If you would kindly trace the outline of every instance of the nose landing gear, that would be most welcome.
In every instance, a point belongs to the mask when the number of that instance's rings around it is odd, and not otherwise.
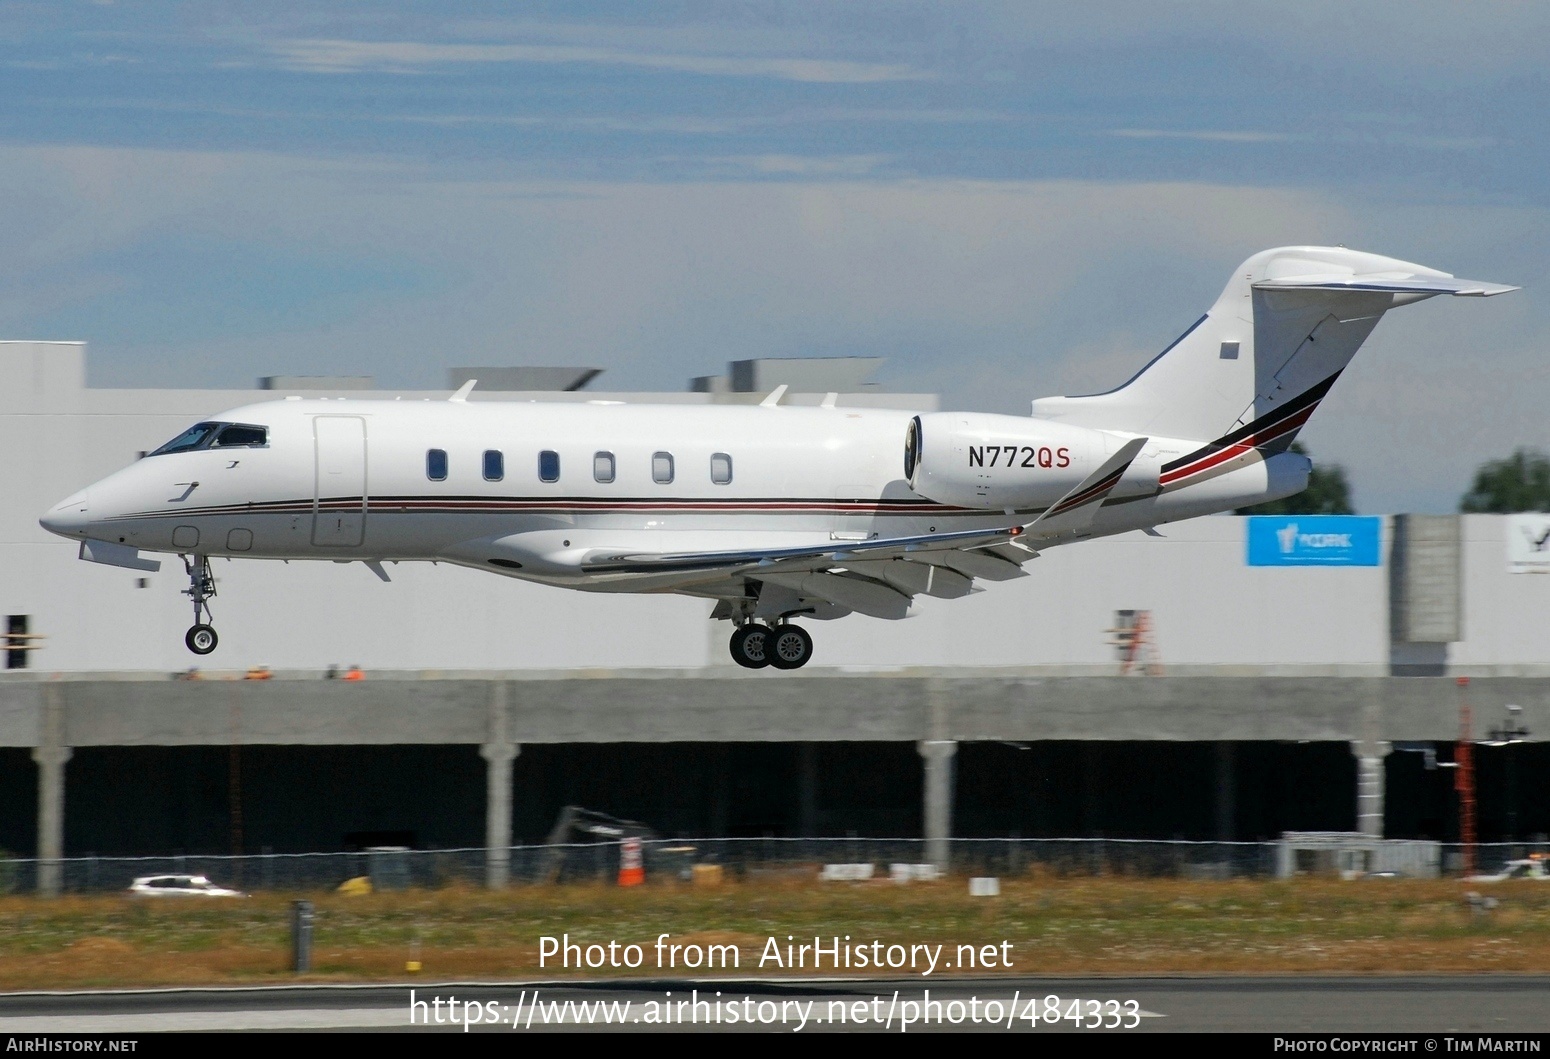
[[[733,632],[729,646],[733,661],[746,668],[756,669],[768,666],[785,670],[802,668],[812,657],[813,643],[811,636],[801,627],[784,622],[771,626],[748,621]]]
[[[207,555],[185,556],[183,560],[190,580],[190,587],[182,591],[192,599],[194,610],[194,624],[185,634],[185,644],[192,653],[203,656],[213,652],[218,643],[218,636],[210,623],[213,619],[207,600],[216,595],[215,582]]]
[[[218,643],[218,638],[217,634],[211,625],[200,623],[191,627],[185,635],[185,643],[189,650],[198,655],[206,655],[213,652]]]

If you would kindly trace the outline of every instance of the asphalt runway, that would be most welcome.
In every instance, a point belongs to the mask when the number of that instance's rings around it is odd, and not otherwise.
[[[805,1032],[821,1031],[1152,1032],[1166,1031],[1459,1033],[1550,1031],[1550,976],[1439,977],[1046,979],[1028,978],[909,980],[669,980],[616,982],[487,984],[418,982],[396,986],[302,986],[262,988],[0,994],[0,1033],[137,1033],[188,1030],[416,1030],[431,1032],[491,1031],[532,1032],[614,1027]]]

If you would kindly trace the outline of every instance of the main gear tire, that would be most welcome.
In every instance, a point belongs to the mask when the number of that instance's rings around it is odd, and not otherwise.
[[[755,669],[763,668],[769,665],[771,661],[765,649],[771,629],[761,624],[749,623],[740,627],[733,632],[729,645],[731,656],[736,663],[744,668]]]
[[[806,630],[794,624],[782,624],[774,627],[764,641],[764,651],[770,665],[778,669],[791,670],[801,668],[812,658],[813,640]]]

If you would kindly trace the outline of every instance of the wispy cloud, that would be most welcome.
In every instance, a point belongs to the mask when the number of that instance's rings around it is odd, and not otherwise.
[[[303,39],[277,42],[270,47],[287,69],[320,73],[353,73],[366,72],[415,73],[447,65],[526,63],[601,65],[719,77],[760,78],[800,82],[857,84],[931,79],[929,74],[904,65],[823,59],[697,55],[644,52],[611,48],[562,45],[437,43],[402,41],[362,41],[338,39]]]
[[[1173,139],[1204,142],[1237,143],[1270,143],[1287,142],[1300,138],[1290,134],[1274,132],[1222,130],[1179,130],[1136,128],[1123,128],[1108,130],[1108,135],[1121,138],[1138,139]]]
[[[1550,228],[1550,208],[1393,201],[1392,196],[1190,182],[982,181],[920,177],[901,155],[714,151],[712,171],[699,181],[513,180],[510,167],[386,162],[374,156],[313,158],[269,154],[0,146],[0,223],[9,253],[0,261],[0,329],[12,334],[91,339],[94,381],[221,386],[272,373],[371,373],[393,385],[440,385],[445,367],[459,363],[599,363],[611,369],[605,386],[669,388],[735,358],[800,354],[888,356],[891,385],[944,395],[948,405],[1026,414],[1028,397],[1103,389],[1124,379],[1209,304],[1233,265],[1258,248],[1296,242],[1341,242],[1532,289],[1506,299],[1417,306],[1386,320],[1313,422],[1308,437],[1318,458],[1345,464],[1365,510],[1449,508],[1479,461],[1544,439],[1542,351],[1550,340],[1550,312],[1533,294]],[[1457,393],[1494,412],[1488,417],[1457,415]],[[1481,374],[1481,355],[1501,370]]]
[[[786,154],[759,154],[704,159],[699,161],[714,170],[719,168],[748,175],[818,177],[855,177],[872,175],[882,166],[893,159],[887,155],[861,155],[809,156]]]
[[[1313,141],[1414,148],[1425,150],[1464,151],[1478,150],[1496,145],[1495,138],[1480,136],[1419,135],[1402,131],[1333,130],[1316,137],[1304,134],[1247,130],[1188,130],[1141,128],[1108,129],[1106,135],[1120,138],[1144,140],[1179,140],[1211,143],[1250,144],[1306,142]]]
[[[1387,145],[1418,148],[1430,150],[1465,151],[1473,151],[1496,146],[1498,141],[1492,137],[1476,136],[1424,136],[1408,134],[1391,134],[1380,137],[1378,141]]]

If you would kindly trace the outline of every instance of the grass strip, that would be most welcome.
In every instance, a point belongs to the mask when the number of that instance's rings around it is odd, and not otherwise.
[[[943,962],[953,961],[959,947],[1010,944],[1011,973],[1049,975],[1550,972],[1550,885],[1522,882],[1485,887],[1452,881],[1295,879],[1286,881],[1030,877],[1004,880],[997,898],[970,898],[962,878],[935,883],[827,883],[799,880],[729,882],[714,888],[656,884],[633,888],[579,885],[516,887],[499,893],[460,887],[352,896],[334,893],[255,896],[243,899],[136,898],[112,895],[0,898],[0,990],[297,982],[288,968],[290,900],[303,896],[316,904],[313,973],[300,980],[355,982],[408,980],[407,961],[419,959],[421,977],[438,980],[809,973],[814,969],[760,961],[773,937],[780,946],[849,937],[848,945],[943,945]],[[645,956],[640,968],[540,966],[540,937],[565,935],[577,945],[638,944]],[[736,967],[658,966],[654,945],[662,933],[670,944],[736,946]],[[1470,890],[1498,898],[1498,907],[1481,913],[1465,897]],[[937,975],[967,972],[939,967]]]

